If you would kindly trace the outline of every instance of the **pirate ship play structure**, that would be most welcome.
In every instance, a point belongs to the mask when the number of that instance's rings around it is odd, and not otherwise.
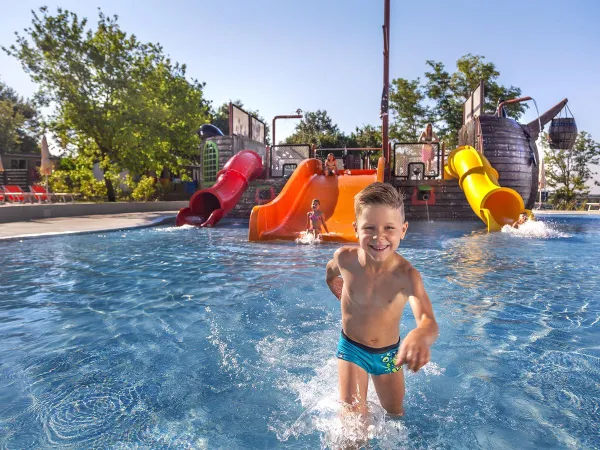
[[[469,220],[479,217],[490,231],[498,231],[503,225],[513,223],[521,212],[532,209],[537,197],[540,156],[535,141],[545,125],[551,121],[550,134],[551,146],[567,148],[573,145],[577,130],[573,118],[554,118],[567,104],[566,98],[528,124],[521,124],[505,115],[505,105],[532,100],[526,97],[501,102],[492,114],[484,112],[484,83],[480,84],[464,104],[463,124],[459,133],[459,147],[447,153],[438,143],[434,143],[434,159],[431,171],[426,173],[421,157],[422,143],[414,142],[389,143],[387,93],[385,87],[382,100],[382,149],[318,149],[307,145],[264,145],[264,123],[230,106],[230,132],[233,136],[212,136],[203,141],[201,190],[196,192],[190,200],[190,206],[179,212],[177,223],[213,226],[225,215],[250,218],[248,238],[252,241],[278,239],[295,239],[305,226],[306,216],[313,198],[319,198],[330,232],[324,240],[355,241],[355,234],[351,225],[354,219],[353,198],[358,191],[376,180],[388,182],[404,193],[407,220]],[[384,87],[389,86],[389,0],[385,0],[384,33]],[[322,161],[327,153],[334,153],[341,169],[336,177],[324,177]],[[383,154],[374,167],[370,158],[373,150],[380,150]]]

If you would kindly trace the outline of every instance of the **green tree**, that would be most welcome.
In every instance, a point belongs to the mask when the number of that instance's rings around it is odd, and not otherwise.
[[[382,144],[381,126],[376,127],[372,125],[364,125],[362,128],[356,127],[355,131],[348,136],[346,140],[346,146],[353,148],[381,148]]]
[[[495,110],[499,101],[521,96],[521,89],[513,86],[506,87],[497,82],[500,73],[492,62],[485,62],[485,56],[467,54],[457,60],[457,71],[451,75],[446,71],[443,63],[430,60],[426,62],[430,69],[425,74],[427,81],[425,85],[425,93],[435,104],[434,108],[437,134],[450,147],[458,145],[458,132],[462,125],[463,117],[463,104],[477,87],[480,81],[484,81],[485,101],[484,113],[489,114]],[[518,120],[528,106],[521,104],[509,105],[506,109],[509,116]]]
[[[547,185],[555,190],[550,200],[556,208],[561,209],[570,208],[578,200],[584,199],[591,192],[587,182],[591,180],[596,173],[592,171],[592,165],[597,165],[600,161],[600,145],[594,141],[589,133],[581,131],[578,135],[574,146],[570,149],[552,149],[547,145],[547,137],[543,140],[546,144],[541,145],[545,152],[545,161],[546,181]],[[596,186],[600,185],[597,181],[593,181]]]
[[[229,101],[221,105],[216,109],[211,112],[211,123],[221,130],[225,135],[229,135]],[[270,146],[270,127],[268,123],[260,114],[258,110],[250,110],[245,108],[243,102],[238,99],[230,102],[232,103],[245,111],[252,116],[254,116],[265,124],[265,143]]]
[[[134,35],[128,35],[119,28],[117,16],[107,17],[100,11],[96,29],[87,29],[87,19],[79,19],[76,14],[59,8],[55,16],[49,15],[47,7],[41,7],[39,15],[33,11],[32,27],[25,29],[25,36],[17,35],[17,43],[4,51],[20,60],[25,70],[40,87],[37,97],[41,104],[55,106],[47,124],[48,128],[56,134],[62,146],[85,156],[88,161],[99,162],[104,174],[107,196],[110,202],[116,199],[111,176],[106,174],[128,170],[133,174],[168,169],[175,174],[185,174],[186,166],[197,158],[197,139],[195,132],[201,124],[208,122],[208,104],[203,97],[204,84],[195,80],[187,81],[185,65],[174,63],[164,55],[161,45],[139,42]]]
[[[389,94],[389,106],[392,113],[393,120],[390,127],[390,138],[400,141],[414,141],[418,140],[420,133],[431,119],[431,114],[428,108],[424,104],[426,97],[418,79],[411,81],[401,78],[397,78],[392,81]]]
[[[345,136],[339,129],[338,125],[333,123],[326,110],[318,110],[315,112],[305,112],[304,116],[296,126],[293,134],[287,137],[286,144],[314,144],[319,148],[337,148],[344,147],[346,142]]]
[[[39,153],[40,149],[38,144],[40,136],[39,113],[31,101],[25,100],[21,97],[11,88],[0,81],[0,151],[8,152],[27,153]]]
[[[8,153],[15,150],[20,144],[18,129],[23,126],[25,119],[22,114],[14,110],[14,103],[4,100],[0,100],[0,153]]]

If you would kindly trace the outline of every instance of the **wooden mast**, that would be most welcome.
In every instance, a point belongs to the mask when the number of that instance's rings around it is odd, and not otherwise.
[[[389,72],[390,22],[390,0],[384,0],[384,17],[383,34],[384,38],[383,63],[383,89],[381,109],[382,123],[382,153],[385,158],[388,171],[388,174],[391,169],[389,142],[389,107],[388,103],[389,91]]]

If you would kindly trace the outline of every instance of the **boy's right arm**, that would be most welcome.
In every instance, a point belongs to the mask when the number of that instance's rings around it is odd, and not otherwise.
[[[341,248],[334,253],[333,259],[328,262],[326,269],[326,282],[334,295],[340,300],[341,298],[343,287],[343,281],[338,263],[338,259]]]

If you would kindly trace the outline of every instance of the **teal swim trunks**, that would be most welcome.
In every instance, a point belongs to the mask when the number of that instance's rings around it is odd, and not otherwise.
[[[368,373],[372,375],[382,375],[397,372],[402,369],[394,364],[394,359],[398,351],[400,340],[396,344],[380,348],[373,348],[352,340],[342,330],[338,345],[337,354],[337,358],[353,363],[364,369]]]

